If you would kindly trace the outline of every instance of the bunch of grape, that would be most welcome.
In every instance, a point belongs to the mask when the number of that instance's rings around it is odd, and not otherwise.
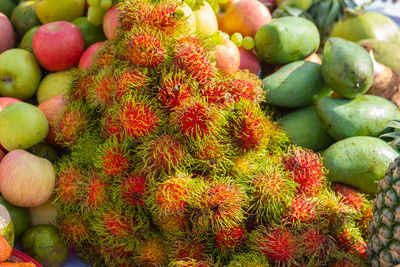
[[[89,6],[87,16],[88,17],[88,21],[95,25],[100,25],[102,22],[105,14],[107,10],[111,8],[114,3],[112,2],[117,2],[114,0],[89,0],[87,1]]]

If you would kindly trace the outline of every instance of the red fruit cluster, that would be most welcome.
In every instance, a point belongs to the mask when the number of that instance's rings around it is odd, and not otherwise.
[[[284,265],[293,261],[296,256],[297,244],[295,235],[292,234],[289,230],[282,228],[276,228],[269,231],[264,234],[257,242],[259,249],[266,257],[274,262]]]

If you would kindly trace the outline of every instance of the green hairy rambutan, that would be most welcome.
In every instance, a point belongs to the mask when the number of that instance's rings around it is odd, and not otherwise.
[[[72,71],[74,78],[66,95],[66,106],[58,122],[54,126],[58,143],[67,149],[56,165],[57,177],[54,204],[58,210],[57,225],[67,245],[90,264],[97,266],[219,266],[323,266],[339,262],[338,254],[355,263],[364,262],[363,248],[366,224],[371,215],[370,202],[353,190],[332,188],[326,180],[321,158],[309,150],[289,145],[289,137],[271,117],[277,117],[262,102],[264,94],[259,78],[245,70],[240,70],[228,76],[215,67],[215,47],[219,41],[217,35],[201,36],[192,32],[189,25],[187,5],[177,0],[118,0],[117,36],[105,42],[93,58],[93,65],[85,70],[77,68]]]

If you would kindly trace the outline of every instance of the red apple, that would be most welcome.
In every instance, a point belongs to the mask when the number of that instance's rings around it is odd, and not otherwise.
[[[0,54],[6,50],[10,49],[15,47],[15,35],[12,24],[9,20],[4,14],[0,12]]]
[[[221,21],[220,30],[229,34],[232,34],[236,32],[240,32],[243,36],[247,36],[254,37],[259,28],[266,24],[270,23],[272,19],[271,15],[267,7],[263,4],[257,0],[239,0],[229,7],[226,12]]]
[[[58,146],[61,145],[56,140],[59,131],[60,125],[61,116],[64,110],[67,103],[65,99],[63,94],[61,95],[54,96],[48,99],[41,103],[38,107],[45,115],[49,123],[49,130],[45,140],[50,144]]]
[[[7,106],[13,103],[19,102],[23,102],[20,100],[15,98],[9,97],[0,97],[0,111],[1,111]]]
[[[260,73],[261,69],[261,65],[258,59],[252,51],[246,50],[242,48],[239,48],[240,58],[240,64],[239,68],[243,70],[247,69],[250,72],[256,75],[257,75]]]
[[[35,33],[33,39],[33,51],[40,64],[46,69],[50,71],[61,71],[73,67],[77,65],[84,49],[84,39],[82,33],[76,25],[66,21],[56,21],[40,26],[38,30]]]
[[[119,15],[121,12],[117,5],[115,5],[107,11],[104,17],[103,22],[103,29],[105,36],[109,39],[115,38],[117,35],[119,25],[120,27]]]
[[[79,68],[83,69],[90,68],[93,62],[93,58],[92,58],[95,53],[101,49],[104,42],[98,42],[90,46],[85,50],[80,59],[78,64]]]
[[[240,61],[240,56],[239,51],[236,45],[231,41],[225,38],[223,44],[219,45],[215,47],[215,53],[216,67],[221,70],[225,75],[229,75],[233,74],[239,69]]]

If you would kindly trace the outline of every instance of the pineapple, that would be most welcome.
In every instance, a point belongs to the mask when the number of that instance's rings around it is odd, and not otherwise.
[[[386,172],[385,178],[378,182],[379,184],[378,193],[376,198],[374,201],[373,214],[373,218],[369,226],[370,239],[367,252],[372,266],[374,267],[387,266],[397,266],[400,262],[400,157],[398,157],[390,165]]]

